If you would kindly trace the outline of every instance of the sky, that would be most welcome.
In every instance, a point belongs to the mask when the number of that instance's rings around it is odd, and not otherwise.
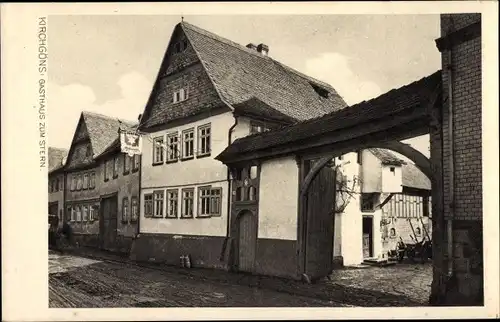
[[[439,15],[284,15],[242,16],[232,15],[212,16],[184,16],[186,21],[243,45],[250,43],[266,43],[269,47],[269,56],[293,68],[331,84],[349,105],[375,97],[390,90],[407,84],[431,74],[441,68],[440,55],[434,42],[439,36]],[[89,16],[49,16],[48,40],[49,52],[49,82],[48,86],[49,144],[54,147],[69,148],[81,111],[85,110],[134,121],[142,113],[175,25],[181,21],[181,16],[153,16],[93,15]],[[429,139],[427,135],[407,141],[425,155],[429,154]]]

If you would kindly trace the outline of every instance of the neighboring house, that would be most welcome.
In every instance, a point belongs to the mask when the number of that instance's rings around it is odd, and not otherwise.
[[[119,136],[118,132],[120,128],[128,128],[132,125],[107,116],[88,112],[82,112],[71,144],[65,169],[66,175],[66,212],[71,221],[76,241],[81,245],[126,252],[126,242],[120,242],[131,238],[136,226],[131,217],[130,204],[126,205],[127,210],[123,210],[123,203],[126,197],[132,202],[132,197],[137,198],[139,181],[136,166],[134,172],[128,173],[123,167],[124,154],[119,152]],[[131,165],[135,163],[126,158]],[[120,178],[127,175],[126,179]],[[135,190],[130,187],[135,186]]]
[[[344,265],[355,265],[360,264],[367,259],[387,259],[388,251],[395,249],[401,237],[405,243],[415,243],[412,238],[416,233],[418,241],[427,236],[426,232],[430,235],[429,205],[431,185],[430,180],[413,164],[398,158],[393,152],[383,149],[367,149],[360,152],[347,154],[335,159],[335,163],[340,164],[340,170],[346,183],[339,188],[341,197],[337,197],[337,207],[346,206],[335,214],[334,251],[334,260]]]
[[[48,149],[49,162],[48,177],[48,213],[51,215],[57,216],[59,220],[59,226],[62,225],[64,218],[64,187],[65,175],[63,170],[68,152],[68,150],[66,149],[50,147]]]
[[[141,169],[140,234],[135,243],[133,256],[139,260],[147,260],[178,264],[180,255],[190,255],[193,265],[211,267],[227,267],[228,240],[237,209],[231,206],[231,199],[253,202],[259,194],[255,187],[240,187],[239,194],[230,186],[231,178],[227,167],[213,158],[238,138],[319,116],[347,107],[345,102],[330,85],[302,74],[276,61],[269,56],[269,47],[264,44],[243,46],[182,21],[175,27],[150,97],[141,119],[139,129],[143,135],[143,148]],[[266,220],[273,220],[274,214],[268,213]]]

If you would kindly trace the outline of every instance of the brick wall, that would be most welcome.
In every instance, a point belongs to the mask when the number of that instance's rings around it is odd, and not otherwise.
[[[482,157],[481,116],[482,110],[481,81],[481,36],[474,39],[456,42],[451,47],[451,62],[449,56],[449,49],[442,50],[443,84],[443,154],[444,214],[445,220],[452,219],[452,241],[445,239],[443,270],[450,262],[453,266],[453,275],[446,285],[447,292],[445,301],[449,303],[471,305],[481,305],[483,301],[483,287],[482,250],[483,246],[482,227]],[[441,35],[442,37],[481,20],[480,14],[452,14],[441,16]],[[451,127],[448,120],[449,88],[450,82],[452,86],[453,120],[453,150],[454,183],[453,190],[450,184],[450,143],[448,135]],[[451,241],[453,253],[448,255],[447,246]],[[452,71],[452,79],[447,73],[448,66]],[[454,192],[454,205],[450,205],[452,198]]]

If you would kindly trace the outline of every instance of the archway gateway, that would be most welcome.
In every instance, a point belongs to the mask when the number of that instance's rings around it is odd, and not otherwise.
[[[319,118],[303,122],[277,130],[239,139],[226,148],[217,158],[231,168],[240,167],[251,162],[266,162],[287,156],[294,156],[298,164],[297,249],[297,276],[304,276],[308,280],[325,276],[329,271],[328,263],[320,263],[310,256],[317,256],[317,249],[325,246],[320,241],[308,238],[311,233],[331,236],[332,232],[320,227],[326,223],[317,219],[308,206],[313,181],[332,159],[350,152],[371,148],[382,148],[392,150],[411,159],[419,169],[430,178],[433,184],[433,219],[435,227],[433,235],[433,242],[441,244],[442,225],[438,222],[442,221],[442,187],[439,174],[441,163],[440,158],[433,158],[432,162],[421,153],[410,146],[400,141],[427,134],[431,135],[431,145],[441,141],[441,109],[442,103],[441,70],[429,76],[397,89],[392,90],[378,97],[326,115]],[[441,256],[434,253],[433,261],[441,261]],[[440,251],[440,247],[435,248]]]

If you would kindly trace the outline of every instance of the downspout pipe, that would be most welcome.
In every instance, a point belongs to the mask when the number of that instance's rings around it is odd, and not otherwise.
[[[448,277],[452,277],[454,272],[453,261],[453,221],[455,209],[455,191],[454,176],[455,172],[454,167],[455,160],[454,159],[454,117],[453,94],[453,76],[452,51],[451,47],[447,52],[447,63],[446,69],[448,81],[448,131],[449,165],[449,190],[449,200],[448,209],[449,211],[447,223],[447,235],[448,239],[447,248],[448,254],[447,259],[448,265]]]
[[[227,185],[228,189],[227,210],[227,216],[226,235],[223,246],[220,258],[221,262],[224,258],[224,255],[228,246],[229,241],[230,237],[231,217],[231,173],[229,165],[227,168]],[[234,129],[238,124],[238,116],[233,111],[233,116],[235,120],[234,124],[229,128],[228,133],[228,147],[232,142],[232,136]]]

